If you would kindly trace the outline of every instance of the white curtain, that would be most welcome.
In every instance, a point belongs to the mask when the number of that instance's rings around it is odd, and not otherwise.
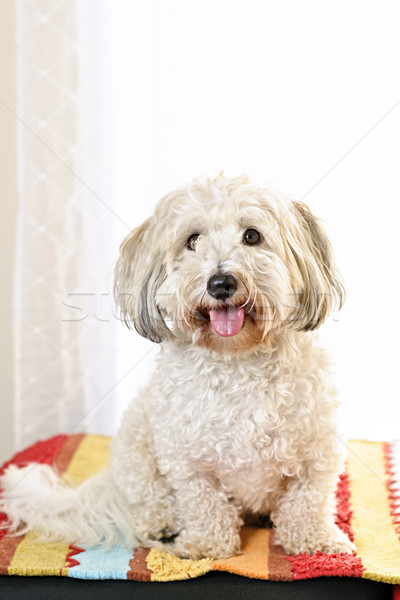
[[[360,6],[339,0],[330,12],[318,0],[279,2],[204,0],[200,5],[182,0],[117,0],[18,0],[19,57],[19,167],[21,203],[16,291],[17,406],[16,429],[18,446],[57,431],[77,430],[114,431],[122,407],[149,376],[157,347],[112,321],[110,290],[117,245],[130,226],[136,226],[150,214],[157,199],[191,177],[224,169],[229,175],[246,171],[258,182],[274,181],[307,202],[330,226],[339,265],[347,284],[348,299],[343,310],[323,328],[337,366],[343,402],[343,427],[349,436],[382,439],[398,436],[400,414],[397,387],[399,323],[392,315],[391,303],[399,296],[398,255],[398,141],[400,118],[396,72],[399,51],[398,4],[390,0],[383,9],[373,4]],[[115,175],[115,207],[111,195],[111,170]],[[112,125],[108,103],[111,92],[114,96]],[[114,130],[115,152],[108,137]]]
[[[113,231],[115,216],[112,201],[112,154],[109,92],[112,86],[111,80],[109,35],[111,30],[108,0],[70,0],[62,2],[53,0],[19,0],[17,8],[18,42],[18,90],[19,214],[15,298],[16,386],[15,421],[17,447],[58,432],[79,431],[113,432],[115,424],[110,406],[115,400],[115,324],[111,311],[112,266],[115,258]]]

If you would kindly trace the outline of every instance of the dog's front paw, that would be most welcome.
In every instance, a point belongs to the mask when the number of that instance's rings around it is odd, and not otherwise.
[[[304,552],[308,554],[314,554],[318,551],[328,554],[341,553],[351,553],[356,551],[355,545],[351,542],[346,534],[335,525],[294,531],[276,531],[275,539],[275,543],[282,545],[287,554],[295,555]]]
[[[181,558],[188,558],[196,560],[207,557],[216,558],[227,558],[239,554],[241,542],[238,531],[223,531],[218,535],[213,532],[204,532],[200,535],[185,529],[183,529],[169,545],[165,548]]]
[[[140,545],[145,546],[156,547],[163,550],[163,544],[170,544],[175,539],[180,528],[180,524],[173,512],[172,507],[167,505],[165,502],[157,505],[151,506],[145,504],[132,506],[131,510],[134,516],[133,521],[133,529]]]
[[[317,548],[311,553],[315,553],[318,549],[322,552],[327,554],[342,553],[352,553],[356,551],[356,547],[355,546],[344,532],[338,528],[331,536],[327,538],[320,544],[321,548]]]

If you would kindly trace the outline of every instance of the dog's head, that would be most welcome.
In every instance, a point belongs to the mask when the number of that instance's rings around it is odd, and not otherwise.
[[[183,338],[218,352],[233,354],[248,352],[261,344],[268,344],[275,333],[285,327],[301,330],[314,330],[323,323],[334,306],[342,306],[343,288],[335,268],[331,245],[322,227],[306,205],[287,198],[278,192],[258,187],[250,183],[247,177],[227,178],[221,174],[214,178],[200,178],[164,197],[157,206],[154,214],[123,241],[115,273],[115,297],[125,323],[135,327],[140,334],[156,342],[176,338]]]

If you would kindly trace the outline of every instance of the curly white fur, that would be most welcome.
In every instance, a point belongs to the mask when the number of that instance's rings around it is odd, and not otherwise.
[[[276,529],[276,539],[287,552],[349,552],[355,548],[334,522],[334,490],[343,465],[343,451],[336,432],[335,417],[337,402],[329,377],[329,364],[312,331],[325,321],[335,303],[340,305],[344,293],[335,268],[331,246],[320,224],[307,207],[274,190],[254,186],[246,177],[226,178],[221,174],[214,178],[201,178],[161,199],[154,215],[125,239],[116,269],[115,294],[125,320],[145,336],[161,344],[158,365],[149,384],[132,403],[112,444],[111,468],[74,490],[62,483],[48,466],[9,468],[1,480],[3,492],[0,508],[7,513],[13,529],[34,530],[47,539],[60,538],[81,543],[130,543],[167,548],[181,557],[228,557],[240,551],[239,528],[249,514],[270,515]],[[224,311],[228,305],[235,311],[244,308],[243,328],[227,338],[218,334],[210,321],[210,311]],[[232,274],[238,287],[228,298],[214,298],[206,284],[215,273]],[[244,232],[250,228],[260,232],[259,244],[244,244]],[[187,240],[196,233],[196,244],[187,247]]]

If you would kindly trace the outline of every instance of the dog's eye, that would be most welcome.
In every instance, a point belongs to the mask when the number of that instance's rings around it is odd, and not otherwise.
[[[198,238],[199,238],[200,234],[192,234],[188,239],[186,243],[186,248],[190,250],[195,251]]]
[[[250,228],[245,231],[243,238],[243,243],[247,245],[255,245],[259,243],[261,239],[261,234],[256,230],[252,228]]]

